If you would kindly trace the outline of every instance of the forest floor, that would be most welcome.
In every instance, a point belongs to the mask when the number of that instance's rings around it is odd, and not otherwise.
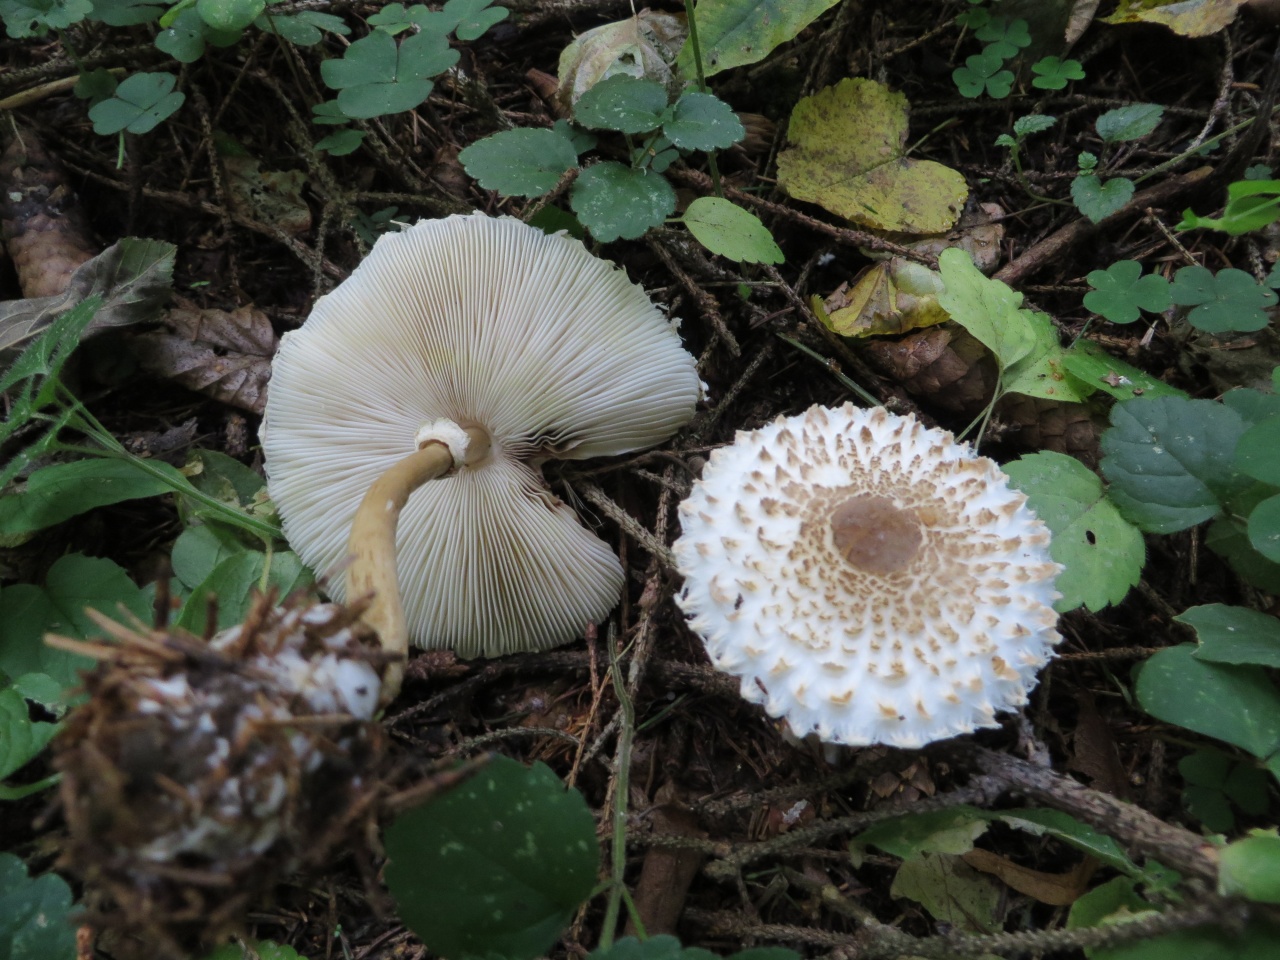
[[[1189,956],[1187,942],[1150,938],[1188,928],[1216,930],[1198,957],[1234,956],[1231,935],[1267,921],[1265,908],[1218,896],[1211,832],[1234,838],[1277,822],[1275,782],[1210,830],[1190,803],[1180,761],[1199,750],[1250,766],[1250,754],[1149,715],[1134,698],[1135,670],[1156,651],[1193,638],[1173,617],[1199,604],[1224,603],[1270,612],[1275,601],[1207,548],[1201,526],[1148,537],[1141,580],[1112,603],[1063,613],[1060,645],[1023,712],[999,714],[1000,726],[915,751],[875,746],[827,756],[739,698],[737,681],[715,672],[675,603],[681,576],[634,532],[669,545],[678,534],[677,506],[713,449],[779,416],[870,398],[958,434],[980,417],[999,385],[993,355],[950,324],[839,337],[815,311],[815,297],[832,314],[862,273],[912,238],[874,230],[790,196],[777,180],[791,113],[801,99],[856,76],[906,95],[911,158],[945,163],[968,185],[966,232],[981,231],[988,269],[1051,319],[1064,346],[1082,338],[1158,381],[1203,401],[1238,387],[1269,389],[1280,351],[1273,326],[1216,333],[1191,328],[1169,303],[1122,327],[1084,307],[1088,275],[1129,259],[1166,278],[1187,265],[1240,269],[1260,282],[1280,255],[1280,232],[1174,231],[1184,209],[1217,216],[1231,182],[1269,178],[1280,55],[1276,25],[1246,10],[1206,36],[1185,36],[1160,24],[1103,24],[1114,4],[1003,1],[999,13],[1028,20],[1032,45],[1010,56],[1011,93],[963,96],[952,74],[983,47],[956,19],[971,3],[843,0],[762,60],[710,76],[709,88],[746,118],[747,140],[716,157],[727,195],[763,220],[786,258],[775,266],[736,262],[700,249],[678,222],[590,248],[617,263],[680,323],[708,393],[693,424],[654,451],[548,469],[548,479],[618,551],[629,577],[625,601],[595,636],[550,653],[466,662],[419,654],[384,721],[393,758],[416,769],[485,749],[548,765],[583,793],[609,839],[623,713],[610,678],[610,643],[617,644],[633,711],[626,879],[649,929],[722,954],[768,944],[831,957],[1077,955],[1090,941],[1071,904],[1124,872],[1078,843],[1086,824],[1114,838],[1138,871],[1128,877],[1158,908],[1143,957]],[[134,454],[183,467],[194,448],[219,452],[262,474],[257,435],[276,338],[304,322],[315,299],[349,275],[379,233],[400,222],[475,210],[524,218],[543,202],[483,190],[458,160],[460,150],[508,126],[548,127],[560,117],[552,93],[560,53],[579,32],[630,14],[618,0],[517,1],[508,17],[460,48],[462,58],[418,108],[357,123],[364,142],[344,157],[312,149],[330,129],[306,122],[310,106],[325,100],[318,63],[343,51],[335,38],[297,47],[261,32],[181,66],[151,45],[155,24],[83,22],[40,36],[0,39],[1,138],[39,143],[83,221],[85,257],[129,235],[174,244],[173,294],[164,322],[99,331],[63,375],[106,430]],[[422,944],[371,897],[357,864],[335,854],[331,870],[282,885],[248,917],[253,936],[289,945],[310,959],[422,957]],[[0,550],[4,587],[42,583],[67,555],[110,559],[140,588],[161,576],[192,516],[164,495],[96,506]],[[1112,398],[1102,391],[1079,403],[1007,394],[985,423],[980,450],[1001,463],[1049,449],[1098,469]],[[177,71],[186,100],[179,112],[148,133],[99,136],[69,84],[78,74],[81,69]],[[63,823],[46,792],[6,802],[0,841],[37,873],[55,862]],[[1107,177],[1136,181],[1136,193],[1095,224],[1071,201],[1082,150],[1098,156]],[[950,844],[900,840],[867,847],[853,838],[891,815],[956,812]],[[1164,107],[1158,126],[1136,138],[1107,141],[1094,128],[1100,114],[1144,103]],[[599,896],[579,912],[551,955],[583,956],[601,941]],[[668,170],[680,208],[712,190],[705,153],[693,153]],[[1058,809],[1075,826],[1039,834],[971,814],[1031,808]],[[1055,90],[1034,87],[1031,67],[1047,56],[1076,59],[1085,74]],[[380,3],[310,1],[285,6],[339,15],[361,36]],[[1027,114],[1058,118],[1011,150],[995,142]],[[1153,863],[1181,872],[1180,894],[1152,893]],[[31,296],[8,263],[0,267],[0,299]],[[51,773],[43,754],[9,782],[34,783]],[[175,319],[174,308],[202,312],[196,334]],[[567,179],[550,202],[567,210]],[[907,255],[935,264],[937,249]]]

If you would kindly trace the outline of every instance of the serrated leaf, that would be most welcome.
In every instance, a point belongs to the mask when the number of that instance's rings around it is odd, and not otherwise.
[[[660,225],[675,210],[676,200],[674,190],[661,174],[632,168],[613,162],[601,162],[584,169],[573,185],[570,201],[571,208],[585,227],[602,243],[618,239],[636,239],[653,227]]]
[[[1036,114],[1029,114],[1018,118],[1013,125],[1013,129],[1016,136],[1021,139],[1033,134],[1049,129],[1056,123],[1057,118],[1052,116]]]
[[[1275,755],[1280,748],[1280,691],[1256,668],[1211,663],[1195,657],[1196,645],[1181,644],[1158,652],[1143,664],[1138,675],[1136,694],[1142,708],[1158,719],[1238,746],[1264,761],[1276,776],[1280,778],[1280,766]]]
[[[938,301],[951,317],[994,353],[1001,369],[1007,369],[1030,352],[1035,344],[1037,335],[1019,309],[1023,297],[1000,281],[985,277],[975,266],[969,254],[960,248],[952,247],[943,251],[939,257],[939,270],[946,289],[938,295]]]
[[[1151,133],[1159,123],[1163,115],[1164,108],[1158,104],[1140,103],[1125,106],[1107,111],[1098,118],[1095,124],[1096,130],[1104,143],[1115,143],[1136,140]]]
[[[904,152],[908,130],[907,97],[870,80],[853,77],[799,101],[792,113],[788,129],[789,145],[778,158],[778,181],[794,199],[817,203],[834,213],[874,229],[921,233],[942,233],[954,226],[969,192],[962,174],[934,161],[908,159]]]
[[[682,220],[695,238],[713,253],[722,255],[733,261],[772,264],[783,263],[784,257],[769,231],[755,215],[725,199],[714,197],[699,197],[688,206]]]
[[[615,74],[596,84],[584,93],[573,108],[575,122],[587,128],[612,130],[628,134],[644,133],[655,129],[661,124],[667,105],[667,92],[661,84],[651,80],[641,79],[624,74]]]
[[[178,110],[185,101],[185,94],[174,90],[177,78],[172,74],[161,72],[133,74],[120,83],[111,97],[96,104],[88,111],[96,133],[108,135],[124,131],[135,134],[147,133]]]
[[[41,752],[58,729],[57,724],[32,720],[26,698],[13,687],[0,688],[0,782],[7,778],[26,764]]]
[[[1201,660],[1227,664],[1252,664],[1271,667],[1280,667],[1280,621],[1262,612],[1243,607],[1214,603],[1190,608],[1174,618],[1178,622],[1189,624],[1195,631],[1200,645],[1194,656]]]
[[[714,95],[690,91],[683,94],[674,105],[672,116],[662,124],[663,134],[680,149],[708,151],[727,148],[743,139],[745,131],[735,112],[729,105]]]
[[[1054,606],[1060,613],[1083,605],[1094,612],[1121,601],[1140,578],[1145,559],[1145,544],[1141,533],[1121,517],[1118,510],[1107,498],[1100,479],[1077,459],[1047,450],[1004,465],[1014,487],[1027,494],[1030,507],[1052,532],[1050,557],[1065,567],[1054,585],[1063,596]]]
[[[1098,223],[1122,209],[1129,201],[1135,193],[1135,185],[1131,180],[1121,177],[1113,178],[1104,182],[1094,173],[1082,173],[1072,181],[1071,190],[1072,200],[1079,211],[1094,223]]]
[[[792,39],[824,12],[836,4],[839,0],[699,0],[694,13],[705,76],[711,76],[724,70],[762,60],[777,47]],[[696,77],[692,43],[686,42],[680,52],[677,62],[681,75],[690,78]]]
[[[75,927],[71,921],[72,899],[70,888],[57,874],[48,873],[36,878],[30,878],[22,861],[11,853],[0,853],[0,956],[8,960],[74,960],[78,956]]]
[[[1095,270],[1088,274],[1087,281],[1094,289],[1083,297],[1084,307],[1114,323],[1121,324],[1131,323],[1139,318],[1141,309],[1158,314],[1172,305],[1168,281],[1158,274],[1142,275],[1142,265],[1136,261],[1124,260],[1114,263],[1105,270]]]
[[[75,654],[57,650],[44,644],[43,637],[47,631],[82,639],[96,635],[98,630],[84,613],[85,607],[91,607],[113,617],[120,617],[120,605],[148,623],[151,618],[148,601],[124,571],[110,560],[70,554],[58,559],[50,569],[43,587],[30,584],[17,584],[0,589],[0,671],[15,678],[38,673],[48,675],[65,690],[78,684],[78,671],[93,666],[93,661]]]
[[[386,884],[399,906],[399,916],[435,954],[455,958],[498,956],[511,960],[531,960],[547,951],[594,885],[600,857],[593,816],[580,793],[569,789],[541,762],[529,768],[505,757],[496,757],[469,780],[399,817],[385,833],[384,843],[389,861],[385,869]]]
[[[1167,397],[1143,398],[1118,404],[1112,409],[1111,426],[1101,437],[1103,473],[1113,485],[1109,494],[1126,518],[1147,532],[1172,533],[1216,517],[1225,502],[1243,490],[1250,482],[1233,467],[1234,451],[1245,425],[1237,412],[1212,401]]]
[[[32,473],[22,491],[0,496],[0,536],[38,531],[62,522],[92,509],[128,500],[161,495],[173,491],[175,483],[181,483],[181,474],[169,464],[154,462],[150,465],[157,471],[175,478],[168,482],[144,471],[132,461],[95,458],[44,467]]]
[[[538,196],[553,189],[565,172],[577,166],[577,155],[569,140],[554,130],[542,128],[519,128],[500,132],[470,145],[459,153],[458,158],[468,174],[476,179],[482,187],[510,196]]]

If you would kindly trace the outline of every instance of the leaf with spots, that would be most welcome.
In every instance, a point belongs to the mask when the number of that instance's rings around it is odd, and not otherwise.
[[[385,873],[387,885],[398,904],[400,917],[423,941],[431,952],[455,960],[497,955],[507,960],[530,960],[545,953],[594,887],[600,857],[594,819],[581,793],[568,788],[541,762],[528,768],[508,758],[497,757],[472,778],[398,817],[383,838],[389,861]]]
[[[1073,457],[1047,451],[1023,457],[1004,466],[1015,487],[1028,495],[1030,507],[1049,528],[1052,534],[1051,558],[1065,567],[1055,584],[1062,596],[1055,606],[1061,613],[1083,605],[1093,612],[1120,601],[1140,578],[1145,558],[1145,544],[1141,533],[1124,519],[1105,495],[1102,483],[1094,473]]]
[[[1280,777],[1280,692],[1263,672],[1252,666],[1237,666],[1208,662],[1195,656],[1197,645],[1181,644],[1160,651],[1147,660],[1139,674],[1136,689],[1138,700],[1143,709],[1160,720],[1233,744],[1260,758],[1275,776]]]

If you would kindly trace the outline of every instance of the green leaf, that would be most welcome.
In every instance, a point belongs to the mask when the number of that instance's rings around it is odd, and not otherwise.
[[[637,78],[626,74],[615,74],[595,85],[585,92],[574,107],[574,121],[586,128],[613,130],[628,134],[645,133],[661,125],[668,100],[665,88],[655,81]]]
[[[1013,125],[1013,130],[1016,137],[1021,140],[1031,135],[1048,129],[1055,125],[1057,117],[1037,114],[1029,114],[1018,118]]]
[[[1280,778],[1280,767],[1273,762],[1280,747],[1280,692],[1258,669],[1213,663],[1197,658],[1195,644],[1182,644],[1157,652],[1144,663],[1138,675],[1136,694],[1143,709],[1160,720],[1233,744],[1269,763],[1274,774]]]
[[[74,960],[77,956],[75,925],[71,922],[72,894],[66,883],[54,873],[48,873],[34,879],[30,878],[22,861],[11,853],[0,853],[0,956],[8,960]]]
[[[0,496],[0,535],[26,533],[44,529],[95,508],[133,499],[155,496],[172,492],[173,484],[143,471],[131,461],[96,458],[40,468],[31,475],[21,493]],[[181,481],[181,475],[174,467],[154,461],[152,467]]]
[[[174,576],[189,590],[193,590],[209,577],[216,567],[228,558],[244,553],[250,550],[235,532],[219,524],[207,523],[189,527],[182,532],[174,543],[170,560]]]
[[[1249,584],[1272,593],[1280,593],[1280,565],[1269,560],[1255,550],[1249,540],[1246,521],[1229,513],[1214,520],[1205,533],[1204,543],[1212,550],[1227,559],[1234,571]]]
[[[1280,495],[1268,498],[1258,503],[1248,515],[1247,526],[1249,541],[1255,550],[1272,562],[1280,563]]]
[[[1068,376],[1064,364],[1066,352],[1061,345],[1057,329],[1046,314],[1023,309],[1017,312],[1032,334],[1032,345],[1026,354],[1005,371],[1002,386],[1005,391],[1070,403],[1081,402],[1093,391],[1078,380]]]
[[[946,289],[938,295],[938,301],[951,317],[994,353],[1001,369],[1007,369],[1031,351],[1036,341],[1036,335],[1029,321],[1020,310],[1022,296],[1000,281],[986,277],[977,269],[968,253],[955,246],[943,251],[939,257],[939,271]]]
[[[168,27],[162,29],[155,38],[154,44],[157,48],[182,63],[192,63],[200,59],[205,50],[207,40],[214,32],[193,8],[188,8],[181,11]]]
[[[176,620],[176,625],[199,635],[208,629],[207,616],[211,600],[216,600],[217,621],[213,629],[222,631],[244,621],[259,588],[269,589],[274,586],[281,597],[311,584],[312,578],[295,553],[287,551],[275,553],[269,558],[258,550],[242,549],[219,562],[202,582],[196,585]]]
[[[1168,385],[1125,361],[1112,356],[1098,344],[1082,339],[1076,341],[1064,354],[1062,364],[1068,373],[1090,387],[1099,389],[1118,400],[1131,400],[1137,397],[1174,396],[1186,397],[1182,391]]]
[[[341,60],[327,60],[321,64],[321,75],[327,86],[339,91],[337,102],[346,117],[364,119],[411,110],[426,100],[433,87],[432,78],[453,66],[459,58],[458,52],[450,48],[446,37],[426,32],[416,34],[405,39],[399,44],[386,32],[378,30],[348,46]]]
[[[1107,499],[1100,479],[1079,461],[1066,455],[1047,451],[1023,457],[1004,466],[1013,486],[1027,495],[1030,507],[1052,532],[1050,558],[1066,567],[1056,580],[1056,587],[1064,596],[1054,605],[1061,613],[1083,605],[1095,612],[1124,598],[1131,586],[1139,581],[1145,560],[1145,544],[1141,533],[1122,518],[1114,505]]]
[[[402,3],[396,2],[383,5],[377,12],[367,18],[367,23],[393,36],[410,29],[416,25],[415,16],[428,12],[428,8],[423,5],[415,5],[411,13]]]
[[[73,89],[73,93],[77,98],[89,101],[90,107],[110,97],[118,86],[118,82],[110,72],[104,68],[99,68],[81,73]]]
[[[251,941],[226,944],[203,957],[202,960],[304,960],[307,960],[291,947],[270,941]]]
[[[1016,56],[1019,51],[1032,43],[1028,23],[1025,19],[998,15],[992,17],[975,30],[976,38],[996,47],[1000,55],[1005,58]]]
[[[89,15],[89,19],[105,23],[112,26],[129,26],[149,23],[159,18],[164,11],[164,6],[155,5],[151,0],[92,0],[93,9]]]
[[[148,600],[122,569],[109,560],[70,554],[58,559],[50,569],[43,588],[30,584],[16,584],[0,590],[0,671],[12,677],[24,677],[30,674],[47,674],[65,690],[79,684],[78,671],[91,667],[93,662],[85,657],[55,649],[44,644],[44,633],[53,632],[79,639],[95,636],[100,632],[84,612],[87,606],[114,618],[120,618],[120,606],[147,622],[151,618]]]
[[[1133,104],[1107,111],[1098,118],[1095,125],[1097,131],[1104,143],[1115,143],[1136,140],[1151,133],[1159,123],[1163,115],[1163,107],[1157,104],[1140,104]]]
[[[316,150],[326,151],[332,156],[345,156],[351,154],[361,146],[366,135],[364,131],[352,129],[342,129],[334,132],[317,141],[315,145]]]
[[[147,133],[178,110],[185,101],[185,94],[174,90],[177,78],[171,74],[163,72],[145,72],[132,75],[121,82],[112,96],[90,108],[89,113],[95,132],[101,135],[108,135],[124,131],[135,134]]]
[[[897,871],[889,891],[891,897],[905,897],[919,902],[934,919],[960,931],[978,934],[994,933],[1000,928],[998,914],[1003,888],[991,876],[979,872],[958,857],[951,855],[926,854],[919,858],[906,861]]]
[[[600,858],[593,816],[581,794],[567,788],[542,762],[528,768],[505,757],[497,757],[463,784],[399,816],[383,837],[388,859],[384,877],[404,923],[419,936],[431,952],[457,960],[495,955],[510,960],[529,960],[546,952],[594,886]]]
[[[1189,625],[1196,631],[1199,647],[1195,655],[1199,660],[1236,665],[1249,664],[1280,668],[1280,622],[1276,618],[1248,608],[1215,603],[1190,608],[1173,619]]]
[[[598,948],[588,955],[587,960],[717,960],[714,954],[700,948],[685,948],[673,935],[661,934],[642,941],[634,937],[624,937],[616,941],[608,948]],[[784,951],[791,955],[790,960],[798,960],[792,951]]]
[[[695,238],[713,253],[722,255],[736,262],[776,264],[784,262],[784,257],[769,231],[755,215],[725,199],[714,197],[699,197],[689,205],[682,219]]]
[[[539,128],[518,128],[500,132],[473,144],[461,151],[458,157],[467,173],[478,181],[482,187],[507,195],[534,197],[549,192],[567,171],[577,166],[577,155],[568,139],[551,129]]]
[[[1254,902],[1280,904],[1280,838],[1274,834],[1261,833],[1235,841],[1219,851],[1219,893],[1224,896],[1242,896]]]
[[[269,10],[255,20],[255,25],[264,32],[278,35],[283,39],[298,46],[312,46],[322,41],[324,31],[339,36],[349,35],[351,30],[341,18],[335,15],[313,10],[302,10],[292,14],[273,14]]]
[[[35,36],[42,37],[50,30],[62,30],[78,23],[91,13],[93,8],[91,0],[0,0],[0,15],[3,19],[9,36],[18,39]]]
[[[448,0],[443,9],[442,13],[451,20],[456,22],[456,35],[458,39],[467,42],[479,39],[488,29],[508,16],[510,12],[505,8],[492,6],[493,0]]]
[[[1087,280],[1094,290],[1084,296],[1083,301],[1086,308],[1117,324],[1131,323],[1139,318],[1141,309],[1158,314],[1171,305],[1169,283],[1164,277],[1154,273],[1142,276],[1142,265],[1136,261],[1124,260],[1114,263],[1105,270],[1095,270],[1088,274]]]
[[[1064,89],[1070,81],[1083,79],[1086,75],[1079,61],[1072,59],[1063,60],[1055,56],[1047,56],[1033,64],[1031,69],[1034,76],[1031,82],[1033,87],[1040,89],[1055,90]]]
[[[995,99],[1002,99],[1010,95],[1015,77],[1012,72],[1003,68],[1004,59],[999,53],[989,48],[980,54],[967,57],[964,66],[955,69],[952,74],[953,80],[962,96],[973,98],[980,96],[985,92]]]
[[[1190,209],[1184,210],[1183,220],[1175,229],[1182,230],[1205,228],[1219,230],[1234,236],[1263,229],[1280,217],[1280,181],[1269,179],[1270,170],[1265,179],[1236,181],[1227,186],[1228,200],[1220,219],[1196,216]]]
[[[39,754],[58,730],[58,724],[31,720],[27,699],[14,686],[0,688],[0,781],[6,779]]]
[[[1265,328],[1270,320],[1265,310],[1277,304],[1276,292],[1256,282],[1251,275],[1242,270],[1227,268],[1215,274],[1206,268],[1198,265],[1180,268],[1175,275],[1170,291],[1174,304],[1194,307],[1186,319],[1197,329],[1213,333],[1229,331],[1251,332]]]
[[[227,32],[242,30],[250,25],[265,9],[265,0],[196,0],[196,10],[205,23],[215,30]]]
[[[660,225],[675,209],[676,199],[674,190],[661,174],[634,169],[612,161],[597,163],[583,170],[573,185],[570,200],[571,208],[585,227],[602,243],[618,239],[636,239],[653,227]]]
[[[854,842],[859,849],[874,846],[883,851],[904,860],[916,859],[928,854],[963,854],[972,849],[974,841],[987,831],[989,816],[982,810],[964,804],[949,809],[904,815],[879,822],[858,834]]]
[[[787,135],[790,145],[778,157],[778,181],[793,198],[814,203],[872,229],[922,233],[946,232],[954,225],[969,193],[964,177],[955,170],[933,161],[910,159],[905,152],[909,130],[907,97],[871,80],[852,77],[800,100],[791,113]]]
[[[1170,533],[1193,526],[1218,515],[1224,502],[1243,490],[1249,483],[1233,466],[1234,451],[1245,423],[1234,410],[1212,401],[1167,396],[1137,399],[1115,405],[1111,415],[1112,426],[1102,435],[1102,471],[1113,485],[1109,494],[1126,518],[1147,532]]]
[[[1122,209],[1134,195],[1135,185],[1131,180],[1121,177],[1113,178],[1104,182],[1094,173],[1082,173],[1072,181],[1071,194],[1073,202],[1079,211],[1092,222],[1098,223]]]
[[[663,134],[680,149],[708,151],[727,148],[743,139],[745,131],[735,112],[728,104],[714,95],[690,91],[683,94],[674,105],[672,117],[662,123]]]
[[[987,811],[988,817],[1020,830],[1039,836],[1046,835],[1054,837],[1098,859],[1107,866],[1133,876],[1150,876],[1149,870],[1139,867],[1124,851],[1114,839],[1077,820],[1065,812],[1044,808],[1033,808],[1003,811]]]
[[[694,12],[704,74],[710,76],[731,68],[760,61],[782,44],[792,39],[824,12],[836,4],[839,0],[699,0]],[[680,73],[687,78],[697,77],[691,39],[681,49],[677,62]]]

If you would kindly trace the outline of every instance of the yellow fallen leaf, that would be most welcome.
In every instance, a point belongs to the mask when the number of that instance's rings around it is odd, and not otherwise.
[[[1181,36],[1202,37],[1217,33],[1233,22],[1238,12],[1248,0],[1121,0],[1119,8],[1109,16],[1102,18],[1103,22],[1115,24],[1140,22],[1162,24]]]
[[[793,198],[818,204],[828,210],[872,229],[920,234],[947,231],[956,223],[969,192],[962,174],[934,161],[910,159],[903,154],[908,132],[908,104],[905,96],[865,78],[850,78],[798,102],[791,116],[787,137],[791,145],[778,156],[778,181]]]

